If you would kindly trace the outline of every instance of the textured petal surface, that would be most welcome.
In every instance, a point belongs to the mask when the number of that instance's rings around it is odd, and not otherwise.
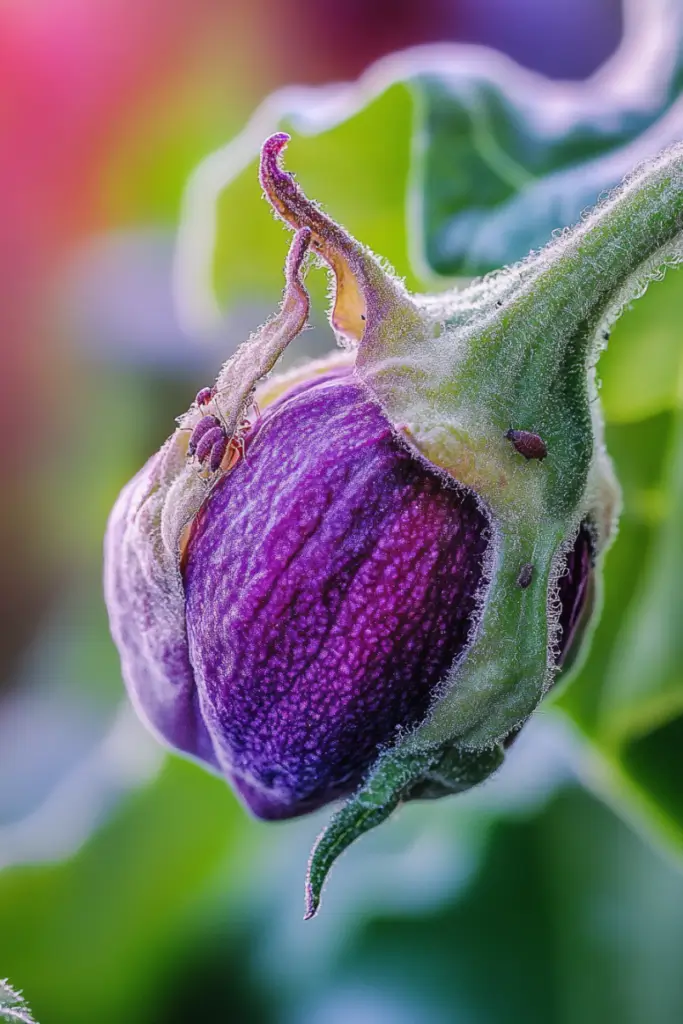
[[[433,690],[465,645],[471,626],[487,542],[487,522],[472,496],[449,486],[415,460],[394,436],[385,418],[353,376],[316,384],[267,411],[242,463],[218,484],[195,523],[185,566],[188,639],[200,704],[220,762],[254,812],[269,819],[301,814],[354,790],[382,746],[393,741],[398,728],[414,725],[425,716]]]
[[[121,493],[110,516],[105,539],[105,592],[112,633],[121,657],[123,676],[132,701],[142,719],[159,738],[177,749],[217,767],[212,743],[197,704],[197,694],[189,658],[182,603],[182,590],[177,597],[163,578],[150,510],[155,503],[150,497],[159,481],[162,453],[157,453],[129,483]]]

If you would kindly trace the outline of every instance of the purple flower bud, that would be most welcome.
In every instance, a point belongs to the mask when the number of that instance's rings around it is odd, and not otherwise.
[[[244,461],[218,483],[194,523],[186,552],[184,575],[189,653],[203,713],[220,763],[252,809],[261,817],[278,818],[304,813],[353,790],[397,729],[413,726],[424,717],[434,690],[465,645],[472,625],[487,545],[487,522],[474,497],[446,483],[414,458],[397,438],[383,414],[353,375],[314,384],[266,411]]]
[[[106,589],[113,634],[121,653],[125,680],[140,714],[165,742],[211,766],[229,779],[254,813],[269,820],[297,816],[355,791],[382,752],[425,720],[447,677],[466,655],[477,632],[493,568],[495,523],[475,490],[424,457],[410,442],[410,428],[391,421],[369,384],[378,320],[394,317],[399,338],[414,328],[398,284],[304,197],[276,162],[284,140],[277,135],[265,145],[261,179],[275,207],[298,228],[287,265],[287,286],[281,312],[227,362],[214,389],[204,389],[167,443],[123,492],[111,516],[106,545]],[[264,414],[253,424],[246,417],[257,384],[305,324],[309,300],[298,275],[310,244],[333,266],[337,285],[332,322],[341,335],[364,338],[355,367],[350,356],[310,367],[287,387],[275,381],[259,399]],[[580,530],[553,592],[560,627],[551,634],[551,661],[561,662],[580,623],[591,576],[593,541],[588,527]],[[527,602],[542,583],[528,558],[520,560],[512,580],[516,601]],[[536,453],[528,472],[539,469]],[[505,447],[505,457],[523,462]]]
[[[382,747],[424,718],[437,686],[465,648],[476,618],[477,598],[484,583],[489,523],[473,495],[451,484],[412,455],[353,373],[343,372],[298,385],[267,409],[249,440],[248,457],[216,484],[192,525],[183,560],[186,631],[161,648],[140,644],[125,627],[130,612],[113,604],[128,597],[111,595],[110,609],[124,626],[120,641],[128,684],[143,714],[169,743],[204,760],[227,776],[256,815],[272,819],[296,816],[354,791]],[[582,530],[559,585],[563,652],[580,616],[590,572],[590,535]],[[153,640],[158,610],[149,606],[144,626],[147,641]],[[112,521],[110,544],[123,524]]]

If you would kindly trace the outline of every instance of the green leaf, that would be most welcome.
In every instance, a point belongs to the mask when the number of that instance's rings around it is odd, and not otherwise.
[[[500,820],[495,826],[483,865],[467,891],[419,912],[399,906],[366,916],[355,943],[347,944],[333,970],[314,976],[319,1013],[349,986],[374,994],[377,1019],[395,1020],[503,1022],[507,1024],[562,1022],[640,1024],[669,1024],[683,1015],[683,988],[680,977],[680,949],[683,938],[683,882],[679,872],[597,801],[576,788],[561,793],[544,812],[522,820]]]
[[[494,75],[495,65],[482,62],[480,68],[464,73],[456,68],[441,74],[417,73],[412,80],[418,100],[418,126],[419,154],[417,186],[423,211],[421,240],[428,265],[439,274],[475,276],[525,257],[529,251],[547,243],[553,232],[577,221],[585,208],[594,205],[602,192],[613,188],[642,160],[678,140],[683,129],[683,107],[670,110],[679,91],[673,81],[654,106],[642,114],[634,104],[605,106],[596,102],[594,110],[574,102],[569,87],[562,96],[548,83],[547,90],[511,73],[507,79]],[[564,118],[552,118],[552,106],[564,98],[570,108]],[[633,142],[647,129],[652,139],[637,152]]]
[[[661,527],[665,500],[665,473],[666,455],[677,418],[671,413],[663,413],[647,420],[632,424],[607,425],[606,440],[622,490],[623,507],[617,537],[605,556],[601,614],[591,642],[589,655],[567,689],[558,690],[559,705],[570,713],[586,733],[597,737],[601,713],[602,689],[624,620],[641,586],[658,532]]]
[[[683,400],[683,349],[680,325],[683,321],[683,281],[680,275],[670,275],[665,280],[654,282],[648,291],[614,327],[608,347],[601,357],[598,369],[602,384],[601,399],[607,420],[612,423],[641,422],[664,410],[676,408]]]
[[[683,576],[683,417],[679,415],[671,436],[664,478],[664,515],[658,530],[641,588],[627,615],[623,616],[612,659],[602,687],[600,734],[604,737],[613,736],[615,741],[643,727],[653,727],[683,712],[683,631],[681,627],[681,599]]]
[[[580,673],[559,701],[590,737],[605,764],[607,784],[618,803],[654,828],[667,844],[683,854],[683,802],[679,782],[683,768],[683,635],[680,627],[683,598],[683,548],[680,524],[683,516],[683,411],[624,427],[612,428],[607,435],[624,487],[624,506],[619,536],[607,559],[604,609],[589,656]]]
[[[72,858],[60,864],[10,868],[0,874],[0,962],[12,978],[23,980],[39,1018],[61,1020],[76,1024],[120,1024],[142,1024],[153,1017],[152,992],[163,972],[167,952],[188,927],[188,921],[217,889],[234,894],[246,882],[257,826],[247,820],[222,780],[210,777],[193,764],[169,757],[159,778],[129,799],[94,837]]]

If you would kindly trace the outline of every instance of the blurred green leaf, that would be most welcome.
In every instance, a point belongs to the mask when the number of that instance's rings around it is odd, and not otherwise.
[[[483,61],[479,67],[463,71],[455,67],[440,74],[419,73],[412,79],[419,101],[419,172],[417,184],[421,194],[423,248],[428,263],[438,274],[474,276],[518,260],[547,242],[552,233],[578,220],[583,209],[595,204],[602,192],[617,185],[638,161],[679,139],[683,127],[683,108],[677,103],[681,71],[674,66],[672,79],[648,106],[641,101],[603,103],[596,86],[593,107],[570,102],[561,116],[552,117],[552,105],[569,98],[570,90],[525,78],[522,74],[494,75],[495,68]],[[650,139],[637,152],[632,143],[647,131]]]
[[[651,728],[683,713],[683,630],[681,626],[681,594],[683,579],[683,416],[678,416],[672,430],[664,478],[664,513],[647,565],[646,574],[636,600],[623,621],[602,691],[600,733],[605,737],[613,737],[615,742],[641,728]],[[681,748],[681,767],[683,767],[683,748]]]
[[[598,735],[602,709],[603,687],[609,671],[611,659],[626,615],[645,576],[649,559],[661,525],[666,497],[665,487],[666,457],[677,418],[674,413],[662,413],[657,416],[632,424],[607,425],[606,441],[622,488],[623,506],[618,533],[605,558],[603,586],[603,607],[592,641],[588,657],[568,688],[560,689],[559,705],[570,712],[583,729],[592,735]]]
[[[607,775],[619,803],[650,825],[670,844],[683,854],[683,799],[678,781],[683,771],[683,646],[680,625],[683,602],[683,551],[680,525],[683,514],[683,412],[674,412],[632,424],[609,428],[608,441],[624,490],[624,507],[619,534],[606,559],[604,610],[586,663],[559,701],[585,731],[606,761]]]
[[[654,282],[648,290],[614,326],[608,347],[601,356],[598,369],[602,384],[601,399],[607,420],[612,424],[642,421],[665,409],[673,409],[683,402],[683,335],[680,326],[683,321],[683,274],[671,271],[664,280]]]
[[[154,1014],[148,1003],[171,945],[216,884],[237,895],[247,876],[257,827],[239,807],[222,780],[212,778],[190,762],[169,758],[159,779],[135,795],[70,861],[47,867],[16,867],[0,874],[0,963],[10,976],[30,983],[31,1000],[38,1018],[54,1024],[139,1024],[146,1024]]]
[[[211,60],[197,63],[192,69],[183,68],[167,81],[163,103],[156,91],[143,92],[133,112],[119,125],[111,125],[99,184],[101,208],[108,225],[147,224],[173,224],[177,216],[178,206],[184,183],[193,166],[207,150],[220,144],[227,134],[237,130],[252,105],[251,86],[237,70],[222,62],[220,67]]]
[[[413,180],[417,195],[414,201],[422,216],[415,226],[419,236],[417,242],[430,269],[444,275],[479,275],[525,257],[530,250],[542,247],[554,233],[579,220],[581,213],[634,169],[635,165],[680,138],[683,131],[683,99],[679,96],[683,74],[683,50],[679,47],[667,81],[654,89],[648,100],[624,101],[616,95],[607,104],[597,85],[592,108],[553,83],[547,90],[520,75],[495,75],[493,65],[450,70],[439,75],[417,74],[411,81],[417,97],[416,156]],[[683,309],[683,280],[675,274],[653,288],[615,328],[611,344],[601,361],[602,397],[607,416],[613,423],[639,420],[676,405],[681,395],[681,341],[678,327]],[[680,17],[670,25],[672,42],[681,37]],[[564,105],[563,116],[553,116],[553,104]],[[609,97],[607,81],[601,84]]]
[[[439,1024],[602,1024],[618,1020],[622,1024],[671,1024],[683,1016],[683,980],[680,970],[680,946],[683,939],[683,879],[678,871],[598,801],[576,787],[562,792],[542,813],[521,819],[498,821],[477,875],[467,891],[416,913],[400,906],[364,916],[356,942],[341,948],[338,959],[312,979],[306,1014],[293,1019],[332,1021],[357,1019],[366,1005],[373,1007],[373,1021]]]

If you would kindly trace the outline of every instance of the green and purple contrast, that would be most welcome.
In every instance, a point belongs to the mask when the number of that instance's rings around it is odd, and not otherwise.
[[[677,147],[640,169],[577,226],[525,261],[462,289],[436,296],[412,296],[383,264],[310,201],[278,161],[288,138],[280,133],[263,144],[260,183],[275,210],[294,231],[281,310],[237,351],[159,452],[124,490],[112,514],[106,539],[105,586],[111,622],[129,692],[141,716],[162,740],[225,775],[255,815],[269,819],[293,818],[336,799],[349,798],[319,839],[308,870],[307,917],[315,913],[328,867],[354,838],[384,820],[401,801],[459,792],[488,778],[567,660],[574,660],[599,595],[599,561],[613,533],[620,499],[604,446],[594,366],[610,323],[663,265],[678,260],[678,235],[683,206],[683,154]],[[335,287],[330,322],[345,350],[288,378],[265,377],[307,322],[308,296],[300,275],[311,252],[329,266]],[[196,439],[211,416],[222,458],[197,459]],[[249,418],[255,397],[262,412]]]

